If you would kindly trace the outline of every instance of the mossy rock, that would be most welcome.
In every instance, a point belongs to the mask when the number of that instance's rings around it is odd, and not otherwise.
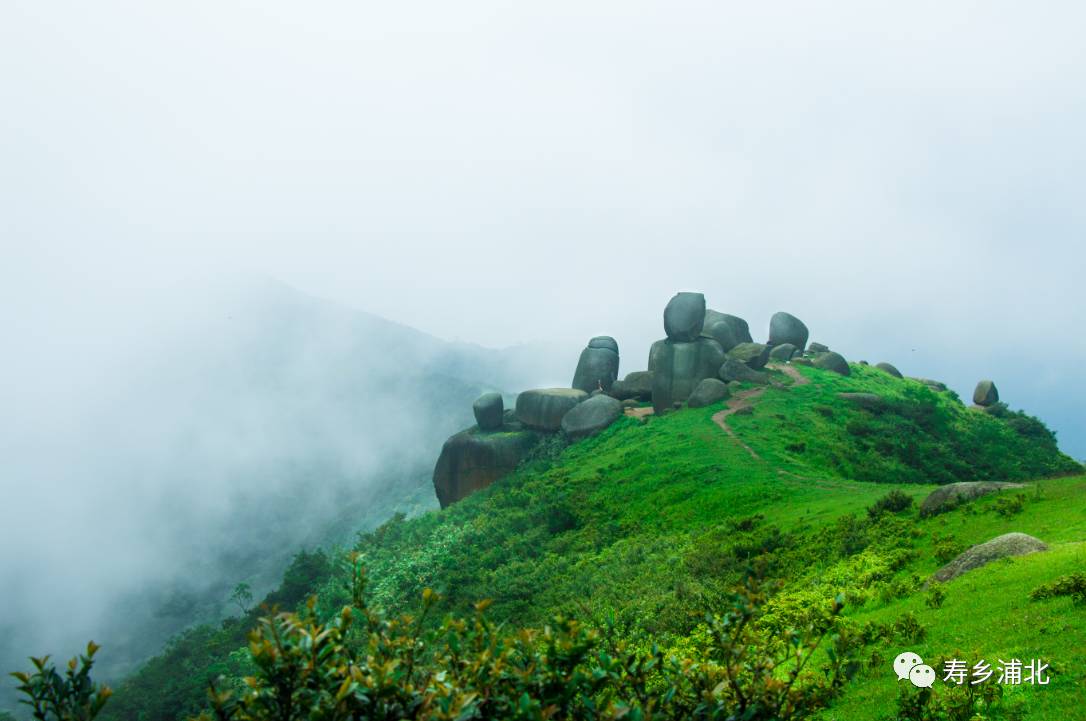
[[[1016,489],[1025,488],[1025,484],[1006,482],[972,481],[952,483],[940,487],[928,495],[921,504],[919,510],[921,516],[931,516],[951,510],[965,503],[982,496],[1008,489]]]
[[[543,439],[543,434],[529,430],[518,430],[486,432],[472,428],[453,435],[444,444],[433,473],[433,483],[436,495],[442,508],[462,499],[474,492],[486,487],[513,471],[521,461]]]
[[[564,388],[552,388],[550,389],[536,389],[523,392],[517,397],[516,410],[517,419],[527,427],[531,429],[553,432],[560,430],[562,419],[573,407],[589,398],[584,390]]]
[[[1025,555],[1048,550],[1048,545],[1036,538],[1025,533],[1011,532],[994,538],[984,543],[973,546],[933,574],[932,581],[947,582],[971,570],[978,568],[998,559]]]

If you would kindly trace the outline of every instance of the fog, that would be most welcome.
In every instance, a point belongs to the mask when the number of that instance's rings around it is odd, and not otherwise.
[[[703,290],[712,307],[746,317],[758,337],[776,309],[803,317],[816,339],[857,360],[891,360],[906,373],[944,380],[966,398],[979,378],[994,378],[1004,400],[1049,422],[1068,454],[1086,458],[1081,371],[1086,166],[1085,10],[1076,3],[835,3],[830,6],[721,3],[251,3],[13,2],[0,9],[0,315],[4,351],[0,390],[2,625],[18,627],[19,654],[46,651],[98,632],[120,595],[198,575],[192,564],[230,543],[254,552],[320,538],[302,518],[278,541],[253,498],[313,488],[304,510],[323,520],[351,492],[361,508],[394,468],[403,483],[418,482],[446,430],[471,419],[465,406],[444,408],[440,423],[419,416],[435,401],[412,383],[455,366],[459,394],[481,384],[516,391],[521,383],[567,383],[578,351],[592,334],[618,338],[624,371],[643,369],[650,341],[662,336],[661,309],[676,290]],[[359,311],[419,330],[410,347],[389,351],[366,334],[401,335]],[[469,344],[521,351],[490,354]]]

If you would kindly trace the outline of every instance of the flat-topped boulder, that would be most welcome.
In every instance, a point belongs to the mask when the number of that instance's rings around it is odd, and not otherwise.
[[[985,407],[994,405],[999,402],[999,393],[993,381],[989,380],[981,380],[977,385],[974,391],[973,397],[973,401],[976,405]]]
[[[700,293],[680,292],[675,295],[666,306],[664,313],[664,330],[669,340],[681,342],[694,342],[702,332],[706,310],[704,295]]]
[[[931,492],[920,505],[919,511],[921,516],[930,516],[952,510],[963,504],[979,497],[1009,489],[1018,489],[1025,488],[1025,484],[1009,482],[977,481],[951,483],[944,485]]]
[[[706,378],[699,382],[689,397],[687,403],[688,407],[693,408],[705,407],[722,401],[730,396],[730,391],[727,384],[716,378]]]
[[[685,402],[702,379],[716,377],[718,368],[724,359],[724,353],[717,341],[702,337],[693,342],[676,342],[669,340],[659,346],[652,377],[652,400],[655,411],[660,413],[674,408],[675,404]]]
[[[782,311],[774,314],[771,318],[767,345],[774,346],[787,343],[802,348],[806,346],[809,335],[809,330],[803,322],[792,314]]]
[[[832,371],[841,375],[847,376],[851,374],[851,370],[847,361],[843,356],[836,352],[829,351],[818,354],[813,360],[814,367]]]
[[[622,413],[622,402],[608,395],[597,395],[575,406],[564,415],[561,422],[561,428],[570,438],[579,439],[598,433],[612,424]]]
[[[441,507],[445,507],[491,484],[512,472],[543,437],[541,433],[524,429],[487,432],[472,428],[453,435],[444,444],[433,474],[434,488]]]
[[[588,393],[580,389],[560,388],[525,390],[516,399],[516,418],[529,429],[553,432],[560,430],[562,419],[568,411],[588,398]]]
[[[904,377],[902,373],[892,364],[886,361],[877,363],[874,367],[896,378],[900,379]]]
[[[1025,533],[1011,532],[994,538],[984,543],[973,546],[934,573],[932,580],[943,582],[951,580],[969,571],[983,566],[998,559],[1046,551],[1049,547],[1042,541]]]
[[[495,430],[502,427],[504,420],[504,402],[501,394],[496,392],[482,394],[473,404],[473,411],[479,428],[485,430]]]
[[[617,341],[608,336],[599,336],[590,340],[586,348],[581,352],[571,386],[589,393],[602,388],[603,392],[610,391],[618,376],[619,364],[619,357]]]
[[[611,395],[619,400],[634,399],[645,401],[651,400],[652,390],[652,379],[653,373],[649,371],[635,371],[630,373],[625,378],[615,382],[611,390]]]
[[[728,357],[743,363],[752,369],[758,370],[764,367],[768,361],[771,348],[764,344],[749,342],[745,343],[741,343],[730,350],[727,354]]]

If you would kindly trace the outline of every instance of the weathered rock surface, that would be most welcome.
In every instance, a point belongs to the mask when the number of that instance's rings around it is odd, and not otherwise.
[[[746,382],[760,384],[765,384],[769,382],[769,377],[767,373],[754,370],[744,363],[734,358],[728,357],[721,365],[718,370],[718,377],[725,382]]]
[[[795,316],[785,312],[777,312],[771,318],[767,344],[773,346],[788,343],[800,348],[806,347],[809,335],[809,331],[806,325]]]
[[[562,388],[528,390],[523,392],[516,398],[516,418],[528,428],[552,432],[560,429],[562,419],[568,411],[588,398],[588,394],[583,390]]]
[[[502,427],[504,419],[504,403],[501,394],[496,392],[482,394],[473,404],[473,410],[476,421],[480,429],[487,430],[495,430]]]
[[[821,353],[814,358],[813,362],[815,367],[833,371],[842,375],[848,376],[851,372],[848,363],[845,358],[836,352],[829,351]]]
[[[1045,551],[1049,548],[1045,543],[1034,537],[1023,533],[1013,532],[999,536],[981,544],[971,547],[935,573],[931,579],[941,582],[949,581],[967,572],[1002,558],[1025,555],[1032,553]]]
[[[715,378],[705,378],[697,385],[691,394],[687,402],[688,407],[693,408],[705,407],[716,403],[729,397],[730,391],[727,385],[722,381]]]
[[[1008,489],[1018,489],[1025,488],[1025,484],[1005,482],[975,481],[951,483],[938,488],[927,496],[921,504],[919,510],[921,516],[930,516],[952,510],[962,504],[982,496]]]
[[[783,344],[772,346],[768,359],[781,362],[788,362],[799,352],[798,347],[790,343],[781,343]]]
[[[571,387],[590,393],[600,388],[609,392],[618,376],[619,364],[619,355],[617,349],[617,343],[613,338],[606,336],[600,336],[590,340],[587,347],[581,352]]]
[[[828,352],[830,348],[822,343],[813,342],[808,345],[807,351],[808,353],[815,354]]]
[[[472,428],[456,434],[445,442],[433,473],[434,488],[440,504],[443,508],[491,484],[514,470],[520,462],[543,437],[540,433],[529,430],[518,430],[487,432]]]
[[[703,327],[702,336],[710,338],[717,341],[725,352],[736,346],[740,342],[735,335],[732,325],[725,321],[715,321],[711,325],[707,324]]]
[[[622,413],[622,403],[609,395],[597,395],[575,406],[565,414],[561,421],[561,428],[569,437],[576,439],[583,438],[598,433],[613,423]]]
[[[852,403],[857,406],[870,411],[877,411],[887,407],[887,401],[882,397],[874,393],[858,392],[843,392],[838,394],[839,397]]]
[[[999,401],[999,396],[998,391],[993,381],[989,380],[981,380],[976,387],[973,396],[973,402],[980,406],[989,406],[993,405]]]
[[[712,328],[716,323],[721,322],[725,323],[729,328],[732,336],[737,344],[745,342],[752,342],[752,337],[749,330],[749,324],[742,318],[732,315],[719,312],[711,309],[707,309],[704,321],[704,329]]]
[[[700,380],[717,376],[717,371],[724,358],[724,352],[716,341],[708,338],[699,338],[693,342],[676,342],[668,340],[660,348],[652,378],[652,402],[657,413],[673,408],[674,404],[686,401]]]
[[[888,362],[879,362],[874,367],[896,378],[903,378],[903,376],[899,370],[895,366]]]
[[[681,342],[694,342],[702,332],[706,310],[704,294],[699,293],[679,292],[669,302],[664,312],[664,323],[665,333],[669,340]]]
[[[804,357],[800,357],[798,356],[793,358],[790,362],[794,365],[801,365],[811,367],[813,367],[814,363],[811,359]]]
[[[947,390],[947,387],[945,383],[935,380],[917,377],[910,378],[927,386],[937,392],[942,392]]]
[[[728,351],[727,356],[746,364],[749,367],[755,370],[759,370],[765,366],[769,359],[770,347],[766,345],[757,343],[750,342],[748,343],[741,343]]]
[[[649,371],[636,371],[628,374],[624,379],[616,381],[611,389],[611,395],[620,400],[633,399],[645,401],[651,400],[652,390],[652,379],[653,373]]]
[[[667,339],[660,339],[662,340],[655,341],[650,348],[647,367],[648,371],[651,372],[656,369],[657,360],[660,354]]]

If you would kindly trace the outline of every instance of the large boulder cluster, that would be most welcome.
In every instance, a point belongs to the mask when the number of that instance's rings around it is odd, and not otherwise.
[[[653,413],[662,414],[683,406],[698,408],[721,403],[746,384],[764,385],[770,382],[769,363],[801,365],[849,376],[853,371],[845,357],[819,342],[809,342],[809,327],[794,315],[781,311],[771,317],[765,343],[756,342],[745,319],[708,308],[703,293],[680,292],[670,299],[663,312],[664,337],[651,345],[646,370],[635,370],[619,378],[619,345],[613,337],[602,335],[591,338],[579,356],[570,387],[525,390],[516,397],[514,411],[505,410],[503,397],[497,393],[482,394],[474,403],[476,425],[452,436],[445,444],[434,472],[435,490],[443,508],[511,472],[549,434],[563,434],[573,441],[600,433],[622,416],[625,409],[639,417],[650,411],[640,405],[651,403]],[[994,383],[982,380],[972,398],[977,407],[996,413],[1001,405]],[[842,392],[839,396],[863,408],[876,411],[884,401],[875,394]],[[900,380],[902,373],[890,363],[881,362],[872,367]],[[943,383],[915,378],[937,392],[947,391]]]

